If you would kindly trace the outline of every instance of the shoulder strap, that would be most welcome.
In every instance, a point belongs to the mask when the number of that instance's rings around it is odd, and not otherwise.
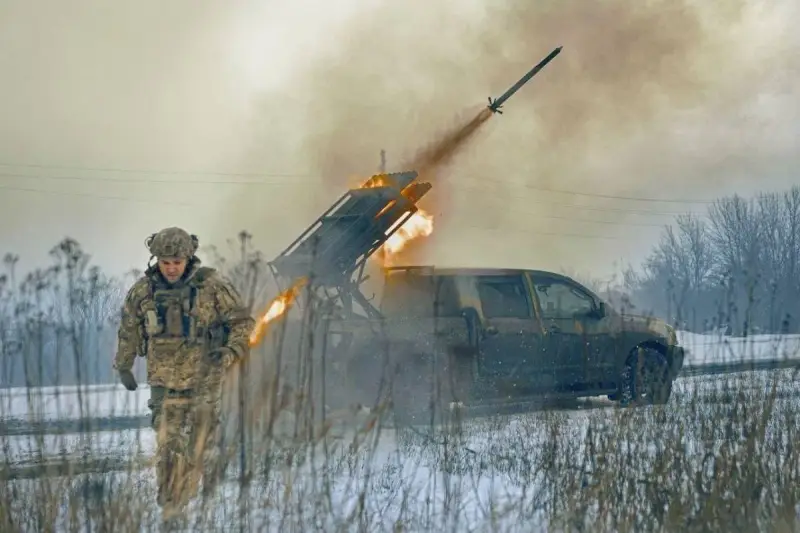
[[[194,284],[195,283],[201,284],[212,275],[213,275],[216,269],[209,267],[202,266],[204,267],[199,267],[194,275],[191,280]]]

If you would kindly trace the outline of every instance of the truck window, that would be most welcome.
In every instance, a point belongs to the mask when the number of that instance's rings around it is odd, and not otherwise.
[[[394,274],[387,277],[382,296],[380,311],[387,316],[411,317],[416,316],[429,316],[433,311],[433,298],[434,288],[430,276]]]
[[[534,279],[534,287],[542,309],[542,319],[569,319],[574,318],[576,314],[585,314],[593,310],[593,301],[590,295],[582,291],[574,285],[558,279],[544,278]]]
[[[531,318],[531,313],[527,291],[522,276],[487,276],[478,278],[478,290],[484,315],[488,318]]]
[[[386,316],[409,317],[447,317],[460,316],[460,308],[456,291],[451,278],[412,274],[406,275],[396,274],[388,277],[384,289],[380,309]]]

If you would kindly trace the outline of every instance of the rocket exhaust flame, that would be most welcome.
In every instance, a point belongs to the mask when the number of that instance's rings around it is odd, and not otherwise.
[[[424,237],[430,236],[433,231],[433,216],[419,208],[412,216],[389,237],[374,257],[381,262],[383,267],[387,267],[392,266],[398,254],[411,242]]]
[[[395,231],[372,257],[381,262],[384,267],[390,266],[392,260],[410,241],[429,236],[433,230],[433,216],[417,207],[417,211]],[[360,188],[371,188],[388,186],[397,188],[397,184],[386,174],[378,174],[365,181]],[[397,204],[397,200],[390,200],[378,213],[374,218],[377,219]],[[416,199],[409,192],[410,185],[401,190],[401,194],[412,202],[416,203]]]
[[[300,278],[295,284],[272,300],[257,321],[252,331],[249,339],[249,343],[251,347],[257,346],[262,341],[268,330],[271,323],[286,314],[294,303],[299,295],[300,290],[307,284],[307,278]]]

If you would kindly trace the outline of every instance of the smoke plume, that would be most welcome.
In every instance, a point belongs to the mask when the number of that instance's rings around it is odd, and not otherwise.
[[[448,165],[459,152],[477,132],[482,125],[492,116],[492,112],[487,108],[482,110],[474,117],[465,124],[458,126],[439,138],[434,139],[429,145],[424,146],[413,160],[406,166],[417,170],[422,180],[431,180],[435,178],[436,171],[441,167]]]
[[[324,177],[332,192],[346,186],[350,177],[375,173],[381,148],[387,150],[388,171],[401,171],[433,156],[423,151],[476,115],[488,96],[497,97],[557,45],[564,51],[507,102],[504,114],[476,131],[465,149],[454,156],[432,191],[433,209],[450,231],[435,230],[436,261],[473,262],[477,238],[485,250],[480,255],[505,264],[546,262],[551,267],[599,254],[607,261],[657,237],[658,225],[669,222],[671,213],[702,209],[702,204],[641,203],[547,193],[541,187],[613,195],[700,199],[727,192],[748,181],[727,162],[743,142],[763,143],[763,132],[755,134],[754,106],[760,93],[782,91],[771,72],[785,68],[797,48],[781,48],[781,39],[790,35],[779,13],[790,4],[775,4],[770,11],[757,11],[744,0],[720,2],[602,0],[597,2],[509,0],[477,3],[386,3],[360,16],[340,31],[336,44],[293,81],[296,98],[304,102],[306,117],[302,151],[314,173]],[[752,120],[737,137],[713,124]],[[466,221],[481,226],[478,237],[461,240]],[[767,164],[753,148],[746,157],[754,168]],[[773,125],[770,138],[792,139],[791,133]],[[589,211],[568,207],[577,204],[591,206]],[[600,220],[606,224],[581,223],[584,219]],[[519,239],[529,244],[520,252]],[[762,182],[779,179],[761,175]]]

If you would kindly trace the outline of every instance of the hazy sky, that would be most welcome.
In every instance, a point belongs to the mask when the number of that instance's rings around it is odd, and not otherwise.
[[[145,236],[167,225],[180,225],[200,236],[201,244],[218,243],[246,227],[269,256],[279,252],[356,178],[377,170],[380,149],[386,148],[389,170],[400,170],[416,151],[499,94],[556,46],[564,45],[563,53],[506,104],[504,115],[492,118],[448,168],[435,175],[434,192],[424,206],[436,216],[434,234],[419,259],[444,264],[530,265],[606,275],[618,259],[639,261],[673,213],[703,210],[702,200],[730,193],[782,188],[798,182],[800,108],[797,97],[800,61],[797,2],[709,1],[564,0],[560,1],[498,0],[388,2],[379,0],[218,2],[180,0],[135,2],[0,0],[0,66],[4,75],[0,104],[0,251],[22,254],[24,266],[44,262],[48,249],[66,234],[79,240],[101,265],[117,271],[143,266],[148,256],[143,244]],[[662,201],[631,201],[620,196]]]

